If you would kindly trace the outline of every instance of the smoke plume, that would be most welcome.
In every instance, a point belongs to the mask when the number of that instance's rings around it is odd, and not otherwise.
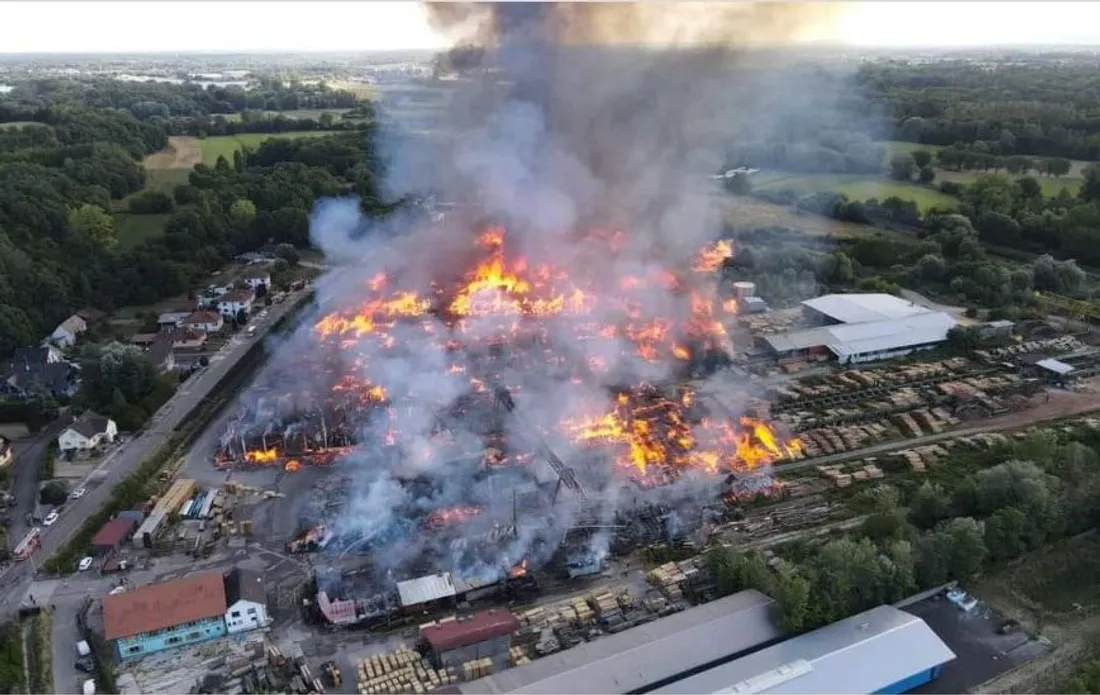
[[[740,134],[770,128],[770,116],[800,112],[830,97],[812,88],[812,80],[775,82],[786,58],[782,47],[806,38],[819,38],[842,9],[838,4],[606,3],[431,4],[432,23],[456,39],[456,47],[438,61],[450,99],[440,131],[427,137],[387,139],[386,195],[454,202],[443,222],[405,211],[381,221],[360,217],[355,200],[320,202],[310,223],[313,242],[343,266],[316,285],[322,314],[361,304],[373,279],[383,272],[393,287],[424,296],[458,281],[480,251],[476,240],[489,222],[504,227],[508,251],[562,270],[599,298],[621,295],[623,278],[657,276],[667,268],[687,268],[701,246],[716,239],[722,223],[708,177],[721,168],[728,147]],[[393,327],[382,350],[374,338],[345,341],[332,359],[343,373],[386,388],[389,414],[358,423],[361,445],[340,464],[354,472],[352,501],[334,522],[341,532],[357,532],[372,548],[374,564],[389,574],[408,575],[429,556],[438,567],[491,580],[505,562],[545,560],[580,511],[604,524],[640,496],[587,464],[589,455],[561,433],[560,423],[612,407],[609,386],[669,381],[678,373],[676,359],[638,358],[634,337],[581,340],[566,322],[545,321],[540,345],[551,345],[552,360],[510,360],[486,347],[513,319],[470,316],[460,330],[438,316],[425,315],[417,324]],[[480,459],[492,418],[502,419],[507,436],[537,450],[540,438],[583,477],[595,497],[587,502],[563,492],[548,519],[546,508],[527,508],[520,488],[532,480],[519,472],[485,475]],[[472,552],[467,542],[436,541],[406,528],[398,543],[381,537],[405,518],[458,504],[483,510],[482,533],[491,534],[517,520],[496,564]],[[277,353],[267,379],[304,402],[323,399],[324,380],[302,367],[303,357],[319,351],[311,324]],[[472,382],[455,371],[456,359],[472,369],[492,361],[495,380],[510,387],[519,416],[510,418],[464,405]],[[633,309],[641,317],[688,317],[695,311],[688,293],[655,283],[632,295]],[[556,362],[605,365],[592,379],[568,378]],[[686,477],[667,500],[700,497],[705,484]],[[556,480],[540,456],[529,462],[540,484]],[[617,318],[597,302],[590,320],[610,323]],[[605,532],[594,539],[591,551],[602,557],[610,540]],[[616,243],[592,239],[592,230],[618,234]],[[381,442],[400,445],[401,456],[381,454]],[[462,339],[462,355],[445,346],[448,337]],[[685,517],[673,514],[668,523],[677,528]],[[446,442],[437,436],[445,420]]]

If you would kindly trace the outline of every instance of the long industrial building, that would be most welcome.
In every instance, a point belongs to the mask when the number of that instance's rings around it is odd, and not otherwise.
[[[709,693],[737,693],[799,695],[843,693],[888,694],[908,692],[935,679],[943,665],[955,659],[955,655],[921,619],[892,606],[880,606],[870,610],[651,691],[665,695]]]
[[[842,363],[857,363],[902,356],[917,350],[931,348],[945,341],[949,330],[957,325],[955,318],[947,312],[933,311],[888,294],[834,294],[803,301],[803,310],[812,327],[781,333],[763,336],[762,340],[774,355],[783,359],[823,356],[830,354]]]
[[[695,607],[662,619],[597,639],[478,680],[460,685],[458,691],[466,695],[488,695],[506,693],[526,693],[597,694],[646,692],[671,682],[685,673],[701,670],[779,642],[785,636],[777,623],[777,607],[773,600],[759,592],[750,590]]]

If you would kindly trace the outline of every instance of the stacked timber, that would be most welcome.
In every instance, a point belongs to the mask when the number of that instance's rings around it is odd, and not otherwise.
[[[525,648],[517,646],[509,648],[509,659],[512,666],[519,666],[530,662],[531,660]]]
[[[400,648],[395,651],[362,659],[357,665],[358,691],[361,695],[380,695],[394,693],[426,693],[442,686],[457,683],[457,676],[454,669],[437,669],[415,652],[407,648]]]
[[[592,622],[595,618],[595,614],[593,610],[583,598],[578,597],[571,600],[571,606],[576,615],[576,621],[578,626],[585,625]]]
[[[926,466],[920,455],[916,451],[910,450],[904,450],[899,452],[898,451],[898,456],[902,457],[909,465],[914,472],[922,472],[926,471]]]
[[[587,596],[587,603],[594,611],[598,619],[602,621],[614,620],[621,617],[621,610],[618,601],[610,589],[603,589]]]
[[[659,591],[664,597],[673,602],[683,599],[682,584],[686,577],[676,562],[668,562],[649,571],[646,575],[647,582]]]
[[[492,675],[493,671],[493,666],[491,658],[483,658],[464,662],[462,668],[464,680],[470,681],[475,680]]]
[[[515,614],[521,625],[522,626],[541,626],[545,624],[548,618],[547,613],[544,607],[537,607]]]

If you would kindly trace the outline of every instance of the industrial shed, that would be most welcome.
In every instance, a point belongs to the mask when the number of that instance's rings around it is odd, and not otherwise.
[[[405,609],[417,609],[438,601],[444,601],[453,600],[457,594],[452,575],[447,572],[429,575],[396,583],[401,605]]]
[[[616,634],[612,634],[460,686],[464,695],[485,695],[505,693],[557,693],[565,695],[645,692],[691,671],[712,666],[779,642],[784,636],[777,623],[776,603],[762,593],[750,589]]]
[[[509,610],[491,609],[476,613],[471,616],[444,620],[422,627],[421,635],[430,648],[437,667],[456,666],[472,659],[491,657],[500,653],[506,653],[510,643],[510,635],[521,627],[518,620]]]
[[[841,363],[856,363],[901,356],[917,350],[931,348],[945,341],[949,330],[957,325],[956,319],[946,312],[926,312],[902,318],[813,328],[765,336],[763,340],[773,353],[782,358],[788,358],[830,353]]]
[[[801,302],[803,310],[807,317],[820,323],[833,324],[863,323],[901,319],[930,312],[926,308],[892,295],[883,293],[855,293],[851,294],[830,294]]]
[[[136,524],[133,519],[120,516],[105,523],[96,534],[91,542],[95,554],[102,555],[117,550],[128,537]]]
[[[924,685],[938,676],[942,666],[957,657],[921,619],[892,606],[881,606],[654,690],[660,694],[735,693],[781,693],[785,695],[847,693],[904,693]]]

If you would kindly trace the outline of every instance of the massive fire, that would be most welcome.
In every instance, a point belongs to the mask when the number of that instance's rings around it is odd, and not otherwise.
[[[474,266],[448,287],[435,282],[427,293],[399,287],[392,277],[380,273],[365,283],[368,296],[355,307],[330,313],[314,324],[316,337],[340,351],[344,370],[331,385],[331,397],[340,398],[336,412],[351,424],[335,422],[321,410],[315,434],[265,433],[256,449],[241,436],[238,457],[251,464],[269,464],[290,457],[294,466],[325,460],[355,444],[354,412],[382,412],[391,425],[379,443],[392,447],[399,439],[402,402],[391,397],[384,374],[371,374],[370,356],[400,349],[410,335],[436,346],[450,360],[443,377],[466,380],[471,395],[491,395],[500,377],[498,358],[478,360],[470,356],[508,347],[509,360],[527,359],[526,370],[559,372],[579,383],[611,369],[613,352],[593,350],[575,365],[549,338],[625,351],[644,364],[689,363],[711,355],[727,356],[732,350],[722,316],[736,312],[736,301],[717,298],[714,283],[694,282],[688,273],[651,265],[614,280],[618,291],[600,291],[600,283],[570,275],[561,268],[509,253],[504,229],[491,227],[478,238]],[[694,392],[684,386],[672,397],[656,387],[640,384],[616,389],[609,411],[577,414],[558,423],[559,434],[586,448],[607,451],[619,473],[645,487],[666,483],[689,471],[717,474],[753,469],[799,453],[798,441],[784,442],[767,422],[745,418],[735,421],[706,415],[697,405]],[[690,267],[699,276],[716,273],[733,253],[732,243],[722,240],[702,250]],[[451,524],[477,515],[478,509],[461,507],[435,511],[426,521],[431,526]],[[486,465],[530,461],[530,452],[505,453],[487,440]],[[683,309],[656,316],[647,300],[657,292],[674,298]],[[586,241],[605,244],[613,251],[623,240],[622,234],[597,234]],[[431,445],[420,442],[404,455],[428,459]]]

